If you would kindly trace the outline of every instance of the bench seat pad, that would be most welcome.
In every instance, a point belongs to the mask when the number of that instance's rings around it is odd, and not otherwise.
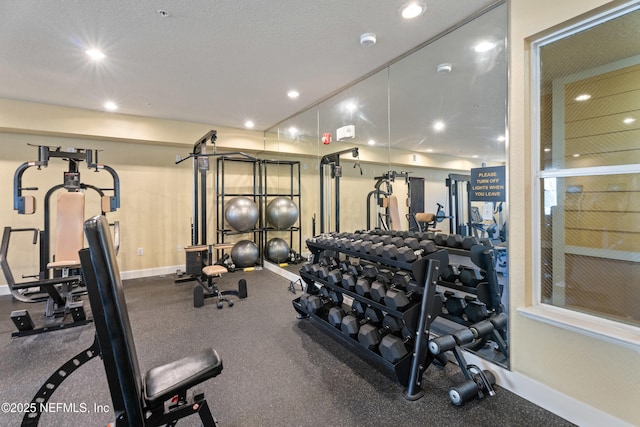
[[[216,351],[212,348],[208,348],[198,353],[164,365],[150,369],[145,375],[144,388],[144,399],[150,406],[154,406],[174,396],[180,392],[196,385],[210,378],[217,376],[222,370],[222,361]]]

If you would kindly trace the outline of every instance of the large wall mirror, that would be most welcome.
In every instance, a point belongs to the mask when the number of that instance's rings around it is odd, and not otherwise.
[[[500,311],[508,313],[507,214],[505,171],[506,164],[507,38],[507,4],[503,0],[468,19],[331,97],[274,126],[265,133],[265,149],[283,159],[298,159],[301,163],[301,181],[304,194],[300,217],[303,253],[306,239],[324,232],[384,229],[389,227],[388,206],[381,200],[394,195],[398,211],[396,228],[413,232],[428,225],[424,222],[416,223],[416,213],[437,214],[437,220],[428,226],[442,233],[476,237],[494,245],[499,256],[498,288],[502,295]],[[471,286],[464,285],[453,291],[448,309],[451,315],[438,317],[433,331],[447,333],[474,322],[471,308],[465,313],[467,303],[478,297],[477,292],[465,293]],[[472,174],[484,168],[501,170],[501,201],[476,200],[471,196]],[[505,331],[503,348],[478,342],[471,350],[496,363],[508,367],[508,335]],[[452,249],[450,253],[450,264],[474,266],[468,255]],[[439,292],[450,292],[443,287]]]

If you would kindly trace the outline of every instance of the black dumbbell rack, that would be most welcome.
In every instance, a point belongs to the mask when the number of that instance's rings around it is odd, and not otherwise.
[[[423,396],[420,387],[422,375],[434,359],[428,350],[428,342],[431,323],[441,310],[441,300],[436,295],[436,285],[439,272],[440,263],[437,257],[425,257],[411,264],[353,251],[345,248],[339,249],[316,240],[307,240],[307,246],[312,252],[315,263],[324,250],[335,251],[370,262],[405,270],[412,271],[417,283],[416,291],[423,296],[420,301],[413,301],[402,310],[394,310],[389,307],[310,274],[300,270],[301,277],[307,284],[307,293],[316,293],[315,282],[369,306],[385,312],[389,315],[402,320],[414,338],[411,346],[406,355],[394,363],[383,358],[377,350],[367,350],[354,339],[350,338],[328,323],[327,318],[319,313],[313,313],[304,309],[299,298],[292,301],[295,310],[303,317],[313,319],[327,331],[358,352],[364,352],[375,360],[381,366],[394,374],[400,384],[407,388],[405,395],[407,399],[414,400]]]

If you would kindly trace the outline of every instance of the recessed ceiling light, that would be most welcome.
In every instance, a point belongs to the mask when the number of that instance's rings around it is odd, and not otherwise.
[[[451,72],[452,68],[452,65],[449,63],[442,63],[437,66],[437,72],[440,73],[447,73]]]
[[[105,101],[104,107],[106,110],[113,111],[117,110],[118,108],[117,104],[116,104],[112,101],[107,101],[106,103]]]
[[[636,119],[631,117],[627,117],[629,118],[625,118],[623,121],[624,124],[630,124],[636,121]]]
[[[89,49],[84,52],[90,57],[94,60],[99,61],[105,58],[105,54],[102,52],[96,49]]]
[[[245,127],[250,129],[254,128],[255,124],[252,120],[246,120],[244,124]]]
[[[589,94],[581,94],[574,99],[577,101],[585,101],[590,99],[591,97],[591,95]]]
[[[345,107],[347,111],[352,113],[356,111],[357,111],[357,105],[353,102],[348,102],[345,106]]]
[[[438,132],[444,130],[445,128],[446,127],[444,122],[442,121],[435,121],[433,124],[433,129]]]
[[[477,158],[480,156],[478,155],[472,155],[472,158]]]
[[[400,10],[401,16],[406,19],[411,19],[416,17],[424,13],[426,9],[426,5],[422,2],[418,1],[413,1],[404,5]]]
[[[576,154],[571,155],[574,157],[580,157],[580,154],[576,153]]]
[[[288,130],[290,135],[295,137],[298,132],[297,128],[296,128],[292,126]]]
[[[375,140],[371,139],[369,140],[368,141],[368,145],[372,146],[376,144]]]
[[[431,153],[435,150],[428,148],[430,149],[426,149],[426,152]]]
[[[544,152],[551,152],[551,148],[544,148]]]
[[[474,48],[475,52],[481,53],[486,52],[496,47],[496,43],[488,41],[480,41]]]
[[[292,99],[298,98],[300,94],[299,93],[298,91],[294,90],[290,90],[287,94],[288,97]]]

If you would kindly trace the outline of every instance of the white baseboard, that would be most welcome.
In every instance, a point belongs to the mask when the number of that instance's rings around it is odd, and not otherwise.
[[[282,268],[277,265],[267,261],[264,261],[263,269],[267,270],[272,271],[288,280],[292,281],[296,281],[300,279],[300,276],[287,270]]]
[[[134,270],[122,272],[120,275],[122,280],[126,280],[133,279],[149,277],[166,275],[175,274],[179,268],[184,274],[185,269],[185,265],[168,266],[148,269]]]
[[[632,427],[633,425],[569,396],[547,386],[520,373],[511,371],[491,363],[471,353],[465,352],[465,357],[468,363],[477,365],[482,369],[488,369],[495,375],[497,384],[501,387],[581,427],[600,426]]]

